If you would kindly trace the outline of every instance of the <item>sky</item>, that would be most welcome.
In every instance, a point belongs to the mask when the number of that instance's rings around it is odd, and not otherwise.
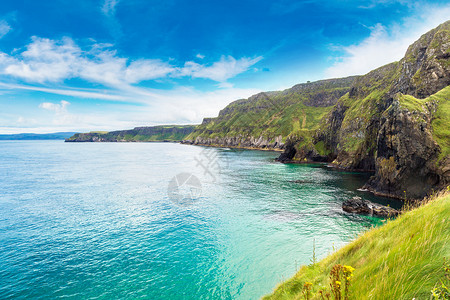
[[[69,131],[115,130],[165,124],[199,124],[204,117],[213,117],[231,101],[248,97],[261,91],[280,90],[308,81],[364,74],[375,68],[402,58],[408,46],[426,32],[449,19],[450,5],[448,1],[370,0],[339,0],[334,1],[316,0],[238,0],[219,1],[143,0],[16,0],[2,2],[0,8],[0,134],[25,132],[42,133]]]

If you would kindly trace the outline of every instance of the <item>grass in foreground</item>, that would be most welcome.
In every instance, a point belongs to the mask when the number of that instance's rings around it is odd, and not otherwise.
[[[322,299],[319,293],[320,289],[330,291],[330,272],[336,264],[351,266],[355,268],[349,289],[350,299],[430,299],[431,291],[444,278],[443,265],[444,257],[450,258],[450,247],[449,243],[450,235],[450,193],[447,193],[414,210],[408,212],[394,220],[388,220],[385,225],[368,231],[362,234],[354,241],[316,264],[302,267],[295,276],[278,286],[272,294],[263,299],[305,299],[304,288],[305,284],[309,286],[311,296],[307,299]]]

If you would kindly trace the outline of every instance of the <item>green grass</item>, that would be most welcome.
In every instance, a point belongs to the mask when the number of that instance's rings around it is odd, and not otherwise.
[[[325,147],[325,143],[322,141],[318,141],[314,146],[317,151],[320,155],[325,156],[329,154],[330,154],[331,151]]]
[[[389,220],[382,226],[370,230],[362,234],[354,241],[314,265],[302,267],[295,276],[278,286],[272,294],[263,299],[304,299],[302,292],[303,287],[306,282],[312,282],[312,299],[319,299],[318,290],[325,288],[329,291],[329,274],[332,267],[337,264],[349,265],[355,268],[354,275],[350,287],[350,299],[430,299],[431,290],[443,276],[442,266],[444,257],[450,257],[450,194],[447,193],[416,209],[408,212],[394,220]]]
[[[109,132],[107,131],[91,131],[88,133],[95,134],[106,134]]]

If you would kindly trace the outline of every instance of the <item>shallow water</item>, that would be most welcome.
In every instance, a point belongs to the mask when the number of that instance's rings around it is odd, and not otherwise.
[[[1,141],[0,147],[0,298],[91,298],[208,299],[255,299],[271,291],[277,283],[293,275],[300,265],[310,263],[314,239],[318,256],[323,257],[334,247],[341,246],[363,230],[381,224],[381,219],[345,214],[340,205],[345,199],[357,195],[369,200],[396,205],[392,201],[356,191],[367,178],[367,174],[331,170],[322,165],[289,165],[273,162],[278,153],[271,152],[208,148],[168,143],[64,143],[60,141]]]

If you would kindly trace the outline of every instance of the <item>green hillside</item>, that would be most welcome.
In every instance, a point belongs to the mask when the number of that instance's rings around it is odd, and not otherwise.
[[[165,126],[142,127],[137,127],[130,130],[126,130],[106,132],[93,132],[76,134],[66,140],[66,142],[142,142],[165,141],[178,142],[183,140],[195,129],[196,125],[163,125]]]
[[[382,226],[368,231],[362,234],[355,240],[346,246],[315,264],[302,267],[295,276],[278,286],[272,294],[263,299],[305,299],[305,283],[311,283],[311,299],[322,299],[319,291],[330,292],[330,272],[334,265],[350,266],[355,269],[351,277],[349,289],[350,299],[430,299],[431,291],[444,277],[443,260],[450,257],[450,224],[447,220],[450,216],[450,194],[447,193],[416,209],[408,212],[393,220],[389,220]],[[344,285],[345,278],[340,283]]]
[[[203,123],[197,127],[195,131],[186,138],[196,144],[207,144],[229,146],[262,146],[256,141],[264,140],[268,148],[277,141],[277,144],[271,147],[280,147],[287,137],[292,134],[307,135],[312,131],[317,129],[321,119],[328,113],[340,97],[348,92],[356,77],[348,77],[346,78],[325,80],[297,85],[284,91],[260,93],[249,98],[238,100],[230,104],[220,112],[218,117],[204,119]],[[235,145],[226,140],[229,138],[234,139],[238,137],[239,141],[234,141]]]

